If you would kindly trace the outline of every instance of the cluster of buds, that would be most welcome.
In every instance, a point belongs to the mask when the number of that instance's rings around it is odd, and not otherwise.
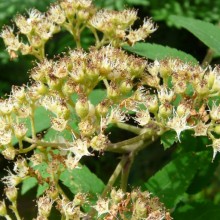
[[[103,220],[111,219],[128,219],[134,220],[138,219],[155,220],[161,219],[167,220],[171,220],[170,214],[165,208],[163,204],[159,200],[159,198],[151,196],[149,192],[145,191],[143,192],[138,189],[134,189],[130,192],[125,193],[121,189],[117,190],[113,188],[110,193],[110,198],[103,198],[99,199],[94,207],[97,212],[97,219],[105,219]]]
[[[1,34],[11,58],[16,58],[18,50],[24,55],[30,54],[41,60],[45,57],[45,43],[55,34],[61,31],[61,29],[66,29],[73,37],[78,48],[81,48],[80,38],[82,31],[86,28],[90,28],[96,39],[96,46],[100,47],[106,44],[111,43],[115,46],[119,47],[126,41],[132,44],[138,41],[143,40],[157,29],[149,18],[145,20],[143,26],[136,30],[127,31],[134,23],[137,19],[137,11],[133,10],[114,11],[110,10],[97,10],[90,0],[62,0],[57,3],[51,5],[46,13],[42,13],[35,9],[29,10],[27,17],[22,15],[18,15],[13,19],[18,29],[18,34],[16,34],[14,28],[7,26],[5,26]],[[103,33],[103,37],[102,40],[99,39],[97,31]],[[25,36],[26,40],[24,43],[20,36]]]
[[[73,200],[71,201],[67,198],[61,197],[57,191],[56,188],[52,187],[47,190],[43,196],[39,197],[37,202],[38,210],[38,215],[36,219],[37,220],[47,220],[50,214],[52,208],[55,207],[62,215],[65,219],[82,219],[85,215],[86,214],[81,211],[81,207],[87,203],[89,203],[87,201],[86,194],[78,193],[75,195]]]

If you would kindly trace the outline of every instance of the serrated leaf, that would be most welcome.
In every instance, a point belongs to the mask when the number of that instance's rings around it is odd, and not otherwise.
[[[191,18],[188,18],[180,16],[173,15],[169,17],[169,21],[170,20],[178,26],[182,27],[188,30],[189,31],[205,44],[207,46],[215,51],[215,52],[220,53],[220,29],[219,27],[214,25],[211,23],[195,19]]]
[[[182,51],[167,46],[163,46],[158,44],[142,43],[137,43],[133,46],[129,46],[127,45],[123,47],[124,49],[137,54],[153,60],[160,60],[168,58],[178,58],[183,61],[185,62],[189,62],[195,64],[199,63],[198,62],[193,56]]]
[[[160,198],[160,200],[164,203],[167,208],[174,208],[182,198],[184,194],[191,182],[196,173],[197,169],[200,164],[199,159],[198,161],[199,156],[190,152],[189,153],[183,154],[175,159],[169,163],[159,171],[145,183],[145,187],[152,193]]]
[[[104,185],[104,184],[95,174],[91,173],[91,172],[86,166],[82,166],[82,167],[71,170],[66,170],[60,175],[60,179],[64,185],[68,187],[71,192],[75,194],[79,192],[90,193],[95,194],[99,194],[103,191]]]
[[[168,130],[170,131],[166,131],[161,137],[161,142],[163,145],[165,150],[169,148],[173,145],[176,140],[176,136],[177,136],[176,132],[172,130]]]
[[[35,187],[38,183],[37,179],[34,177],[30,177],[26,179],[22,182],[21,191],[21,195],[24,195],[25,194],[30,190]]]
[[[215,220],[219,220],[220,218],[220,212],[219,205],[217,205],[209,201],[203,201],[199,202],[194,202],[178,207],[178,209],[173,213],[172,217],[174,217],[174,219],[183,220],[189,219],[202,220],[208,220],[206,219]]]

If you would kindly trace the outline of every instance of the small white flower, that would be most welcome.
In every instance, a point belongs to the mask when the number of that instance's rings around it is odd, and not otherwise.
[[[93,155],[88,151],[88,145],[87,141],[84,141],[80,139],[77,139],[72,143],[72,147],[65,149],[62,148],[61,150],[65,150],[70,152],[74,154],[75,156],[76,157],[72,157],[70,153],[69,155],[65,162],[68,167],[70,167],[70,169],[75,168],[80,160],[83,156],[89,156]],[[71,160],[71,159],[73,159],[72,163]]]
[[[124,111],[123,111],[118,107],[114,108],[113,107],[107,121],[108,124],[113,123],[127,122],[126,121],[127,117],[126,116]]]
[[[10,143],[12,139],[12,132],[9,128],[8,130],[4,130],[0,131],[0,144],[2,145],[6,145]]]
[[[50,213],[53,203],[53,200],[50,198],[46,196],[43,196],[39,198],[37,203],[38,207],[38,214],[42,216],[48,217]]]
[[[92,207],[98,212],[98,217],[102,215],[103,214],[105,214],[110,213],[109,206],[109,199],[102,199],[102,198],[98,200],[95,206]]]
[[[54,130],[62,132],[60,131],[62,131],[66,128],[68,120],[66,120],[62,118],[52,118],[51,121],[52,126],[51,126]]]
[[[16,174],[17,175],[13,174],[8,168],[7,172],[8,170],[8,176],[4,176],[2,179],[2,182],[6,185],[8,186],[6,187],[14,187],[19,184],[22,180],[22,178],[20,177]]]
[[[168,122],[167,123],[167,127],[168,127],[176,131],[178,140],[180,141],[178,142],[182,142],[180,140],[180,136],[181,132],[188,129],[192,129],[194,127],[192,126],[187,125],[187,123],[188,113],[187,115],[179,116],[175,110],[173,110],[173,118],[170,118]]]
[[[206,124],[201,121],[200,120],[194,128],[195,134],[193,135],[198,136],[207,136],[207,131],[210,125],[211,124]]]
[[[137,121],[140,126],[144,126],[148,124],[149,123],[151,118],[148,110],[146,109],[147,110],[142,110],[138,111],[135,118],[134,117],[135,121]]]
[[[212,145],[211,145],[213,148],[213,155],[212,162],[213,162],[218,152],[220,152],[220,139],[214,139]]]
[[[174,92],[173,91],[166,88],[160,88],[162,89],[158,90],[158,97],[159,99],[162,103],[167,102],[171,102],[174,96]]]
[[[214,101],[212,107],[210,110],[210,114],[211,120],[212,118],[215,122],[216,121],[220,120],[220,105],[217,105]]]

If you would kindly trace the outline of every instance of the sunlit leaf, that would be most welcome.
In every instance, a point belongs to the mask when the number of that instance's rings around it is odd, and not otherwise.
[[[127,45],[123,47],[124,49],[137,54],[153,60],[160,60],[168,58],[176,58],[180,59],[185,62],[190,62],[194,64],[196,64],[199,62],[192,56],[182,51],[167,46],[163,46],[158,44],[142,43],[137,43],[133,46],[129,46]]]
[[[207,46],[215,51],[215,52],[220,53],[220,29],[219,27],[214,25],[211,23],[195,19],[179,16],[172,15],[169,18],[172,22],[178,26],[182,27],[188,30],[189,31],[199,39]]]

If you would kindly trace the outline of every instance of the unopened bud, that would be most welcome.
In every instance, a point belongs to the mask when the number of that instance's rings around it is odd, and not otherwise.
[[[82,98],[78,100],[75,105],[76,114],[81,118],[84,118],[88,115],[89,111],[89,103],[87,99],[86,98]]]
[[[121,83],[120,88],[119,88],[121,93],[124,94],[126,94],[131,91],[133,87],[132,83],[128,81],[125,81]]]
[[[140,219],[146,217],[147,211],[145,202],[141,201],[140,197],[139,199],[136,200],[135,205],[135,215],[137,219]]]
[[[21,123],[22,124],[15,124],[14,127],[14,133],[17,139],[22,139],[26,134],[28,130],[28,129],[25,125]]]
[[[7,211],[6,206],[4,201],[0,201],[0,216],[6,217],[5,216],[7,215]]]
[[[158,116],[159,115],[161,117],[165,118],[169,117],[172,113],[172,106],[169,104],[163,104],[159,106]]]
[[[108,100],[104,100],[98,104],[95,109],[99,116],[106,116],[108,112],[109,108],[109,105]]]
[[[106,148],[108,142],[108,138],[103,134],[99,134],[99,135],[93,137],[90,143],[91,147],[96,150],[99,151],[105,149],[105,146]]]
[[[214,132],[217,134],[220,134],[220,125],[216,125],[214,128]]]
[[[180,117],[185,115],[189,113],[190,111],[189,107],[185,104],[179,104],[176,111],[178,115],[179,117],[180,115]]]
[[[13,203],[17,200],[18,191],[16,187],[7,187],[9,188],[5,188],[5,192],[6,196],[9,200],[10,201]]]

